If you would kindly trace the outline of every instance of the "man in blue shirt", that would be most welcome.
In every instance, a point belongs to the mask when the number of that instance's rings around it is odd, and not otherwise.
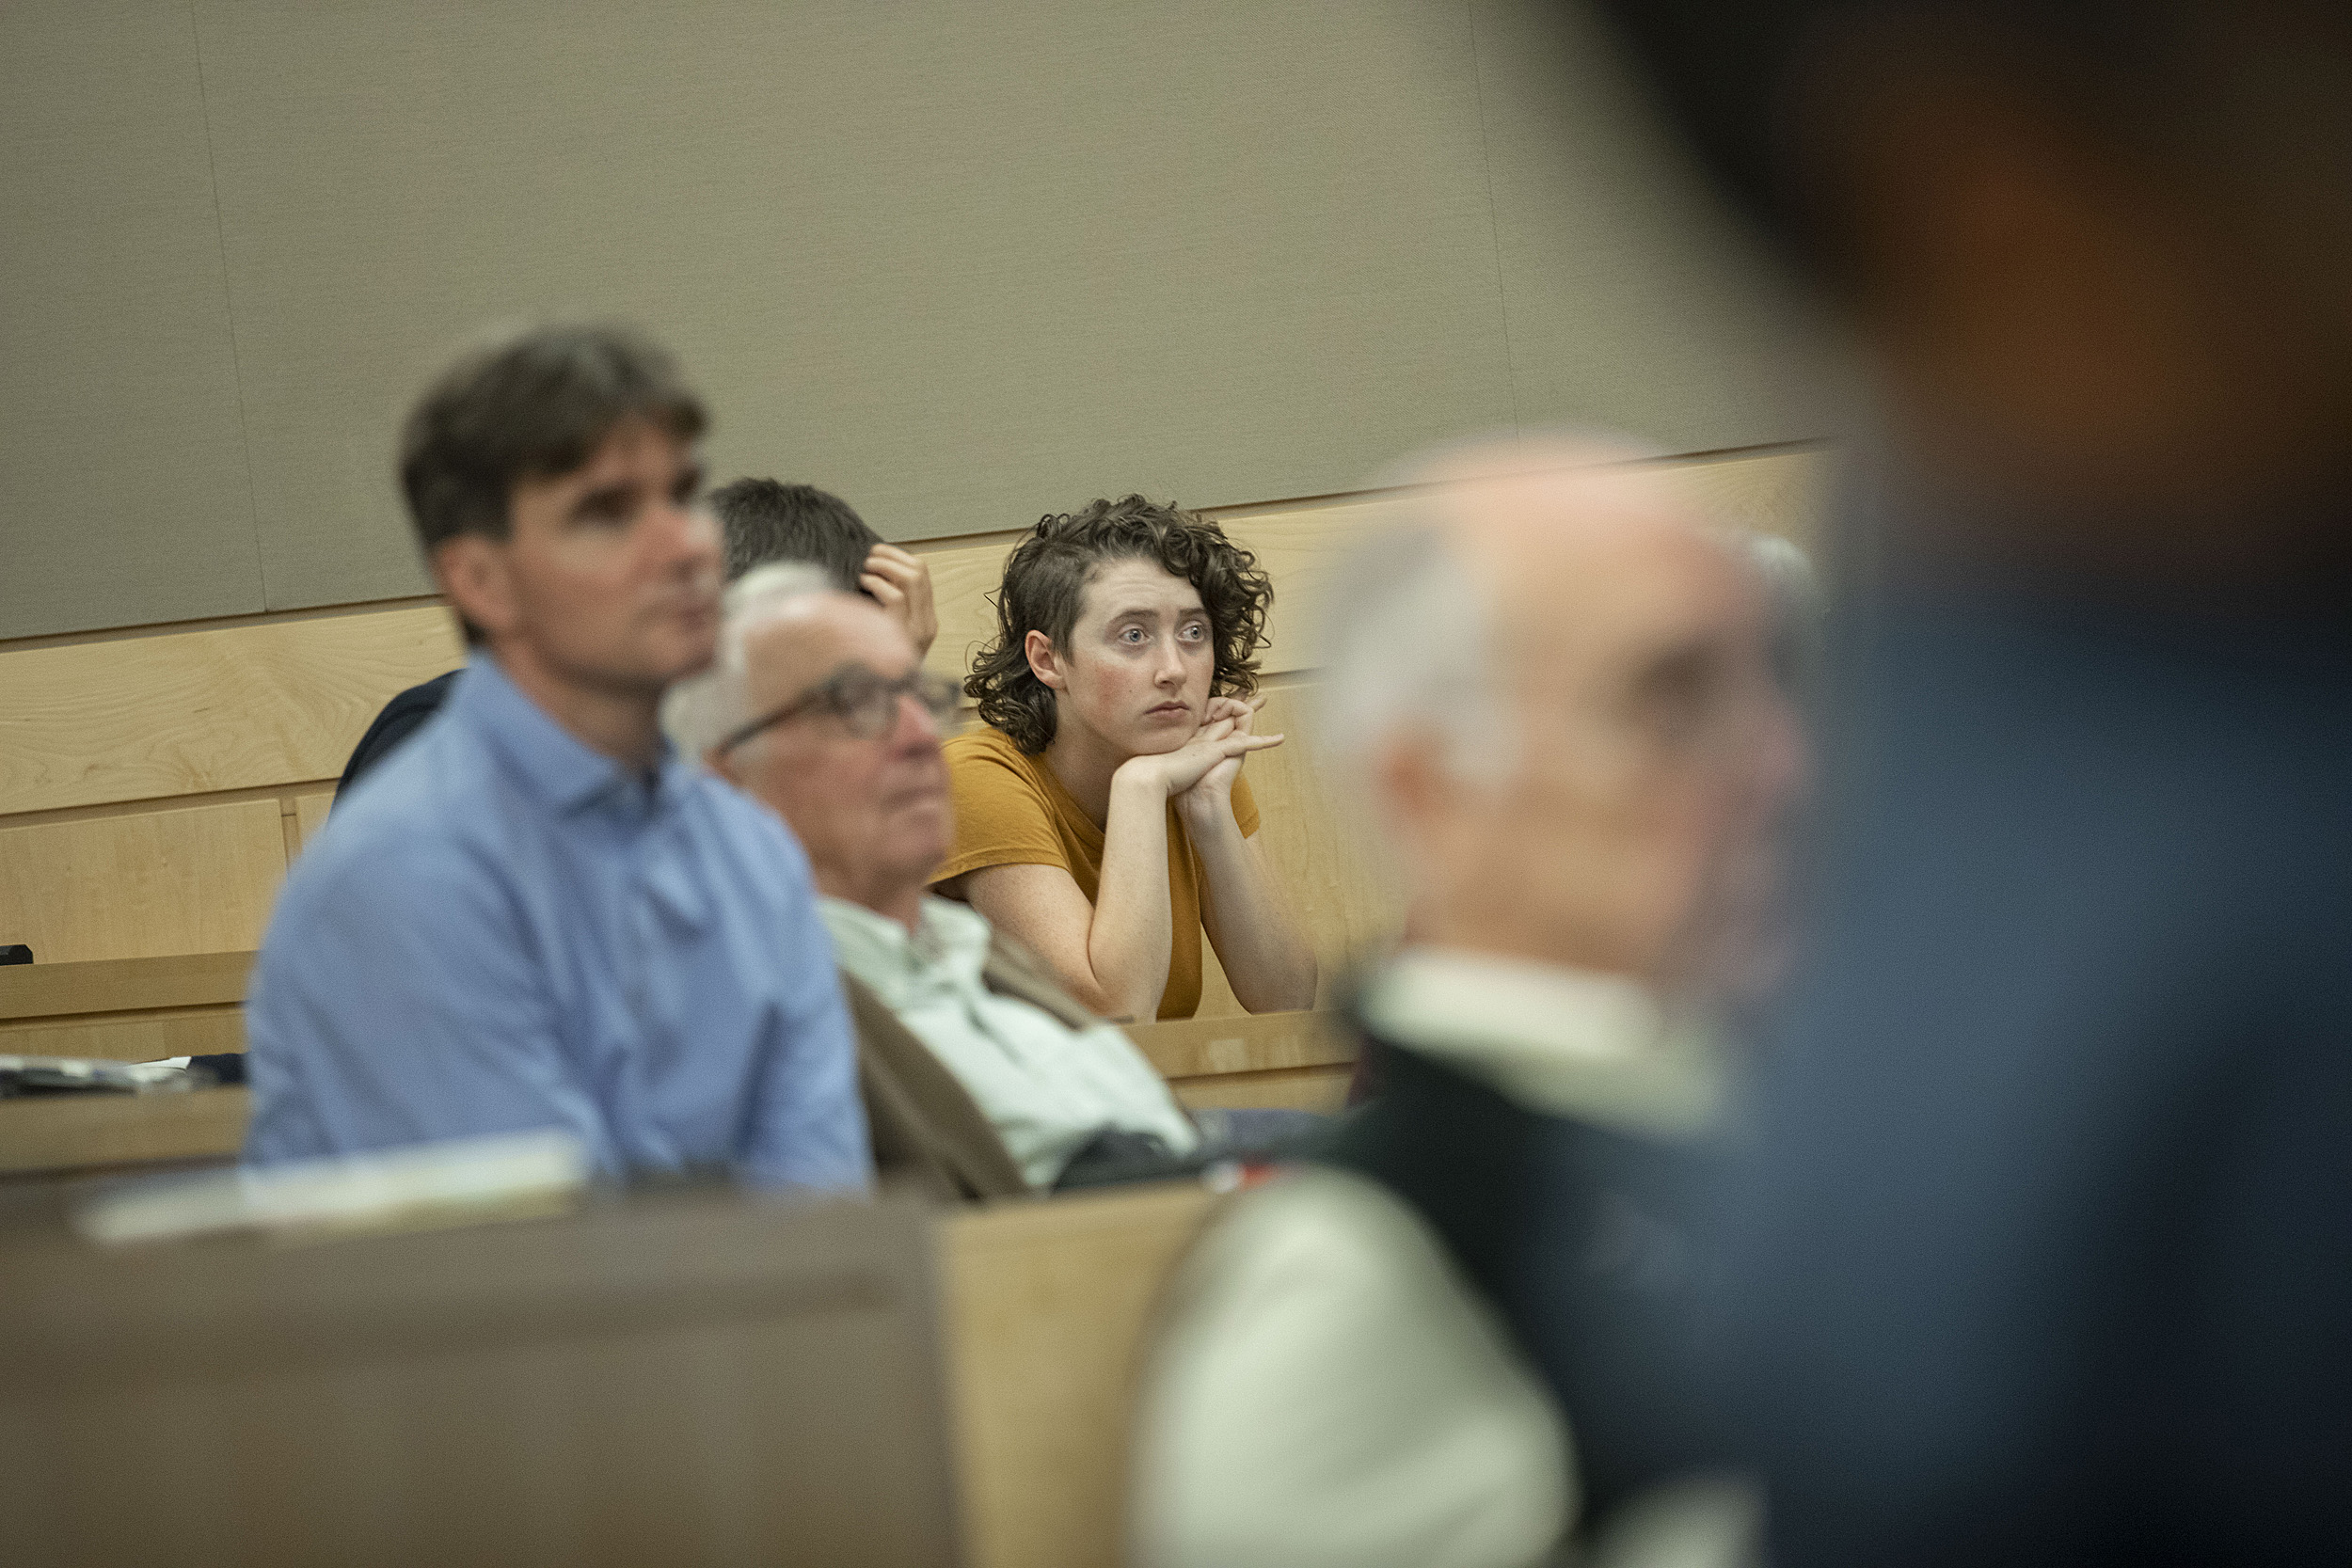
[[[466,358],[427,392],[404,432],[401,478],[423,549],[473,648],[444,710],[346,800],[289,878],[265,942],[247,1010],[254,1114],[245,1156],[252,1164],[542,1127],[572,1131],[607,1172],[727,1164],[762,1184],[860,1189],[870,1173],[850,1031],[803,854],[770,815],[668,751],[657,724],[664,688],[709,661],[716,640],[721,556],[716,526],[695,504],[703,408],[661,350],[615,329],[550,328],[529,333]]]

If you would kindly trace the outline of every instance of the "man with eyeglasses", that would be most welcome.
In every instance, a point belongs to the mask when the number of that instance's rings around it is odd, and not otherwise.
[[[860,1032],[903,1030],[945,1068],[994,1131],[1025,1190],[1065,1188],[1182,1172],[1226,1154],[1253,1151],[1295,1125],[1231,1112],[1198,1126],[1130,1040],[1073,1001],[1043,969],[970,908],[927,894],[927,881],[952,844],[952,808],[940,742],[957,709],[959,685],[926,672],[901,624],[868,600],[833,591],[808,567],[760,567],[730,590],[719,657],[709,673],[672,694],[664,720],[674,742],[777,812],[805,847]],[[952,1173],[965,1191],[989,1194],[985,1154]]]
[[[472,647],[442,709],[337,812],[291,874],[262,952],[247,1014],[254,1110],[245,1159],[258,1165],[433,1141],[555,1129],[574,1133],[597,1169],[612,1174],[725,1167],[760,1185],[862,1190],[871,1172],[851,1033],[802,854],[771,817],[666,749],[658,723],[664,689],[710,662],[719,626],[720,531],[698,502],[703,407],[664,352],[623,330],[559,327],[528,332],[467,356],[426,392],[403,431],[400,477],[422,548]]]

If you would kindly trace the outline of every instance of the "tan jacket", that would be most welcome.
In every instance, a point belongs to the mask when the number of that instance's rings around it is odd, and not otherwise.
[[[910,1181],[943,1200],[981,1199],[1031,1195],[1032,1190],[990,1122],[958,1081],[921,1040],[865,985],[844,970],[839,977],[859,1037],[860,1081],[878,1172],[882,1179]],[[994,931],[981,978],[991,990],[1037,1006],[1073,1029],[1091,1028],[1101,1022],[1066,992],[1034,955]]]

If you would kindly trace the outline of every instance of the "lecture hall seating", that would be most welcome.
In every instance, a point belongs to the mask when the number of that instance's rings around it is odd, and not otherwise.
[[[245,976],[285,868],[326,820],[335,777],[364,726],[391,693],[453,666],[461,651],[446,612],[428,599],[356,610],[0,643],[0,688],[13,696],[0,733],[0,941],[30,942],[41,962],[0,973],[0,1052],[147,1057],[240,1048]],[[966,1558],[980,1568],[1075,1568],[1119,1560],[1126,1434],[1138,1350],[1162,1279],[1216,1202],[1198,1184],[1176,1184],[944,1212],[932,1220]],[[1135,1037],[1191,1105],[1336,1104],[1349,1059],[1327,1009],[1356,963],[1391,938],[1401,916],[1357,825],[1334,808],[1311,765],[1310,623],[1323,566],[1365,515],[1361,497],[1228,509],[1217,514],[1270,571],[1278,587],[1262,725],[1295,741],[1249,763],[1271,858],[1305,918],[1325,976],[1318,1012],[1246,1017],[1211,958],[1200,1017],[1136,1028]],[[0,1184],[92,1169],[227,1158],[243,1133],[244,1091],[216,1088],[181,1096],[0,1104]],[[1820,480],[1812,453],[1782,451],[1690,461],[1692,482],[1728,522],[1807,540]],[[930,662],[957,676],[993,623],[986,600],[1015,533],[913,544],[932,563],[943,631]]]

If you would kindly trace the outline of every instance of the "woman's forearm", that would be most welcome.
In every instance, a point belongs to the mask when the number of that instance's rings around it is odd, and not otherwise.
[[[1202,895],[1202,920],[1236,998],[1252,1013],[1312,1007],[1318,970],[1313,955],[1257,848],[1243,837],[1228,800],[1220,800],[1205,820],[1187,819],[1187,833],[1201,860],[1205,879]]]
[[[1168,982],[1172,942],[1166,788],[1153,777],[1115,776],[1104,832],[1104,851],[1088,941],[1089,958],[1110,1016],[1126,1016],[1144,1022],[1154,1019]]]

